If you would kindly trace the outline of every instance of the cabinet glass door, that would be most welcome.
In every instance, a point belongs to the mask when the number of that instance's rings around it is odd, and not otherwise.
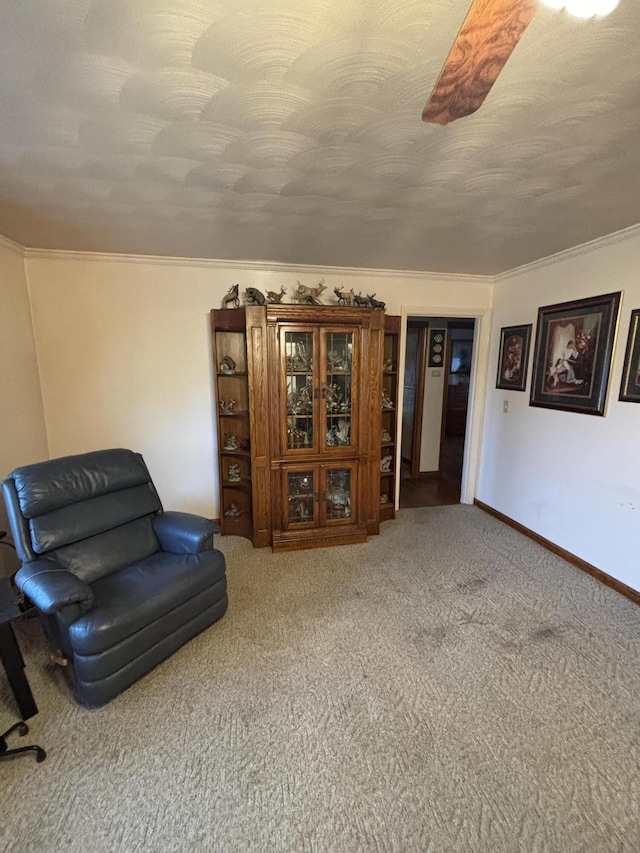
[[[313,448],[315,440],[315,414],[313,373],[314,369],[314,332],[297,331],[285,331],[284,336],[285,379],[286,404],[287,408],[286,446],[287,450],[308,450]]]
[[[350,448],[355,445],[352,416],[353,404],[354,338],[353,332],[341,331],[325,331],[323,352],[325,373],[322,395],[326,420],[324,442],[325,448]]]
[[[352,503],[352,493],[355,497],[355,469],[353,465],[324,467],[324,487],[323,496],[326,524],[337,523],[351,523],[355,516]]]
[[[315,467],[307,470],[287,468],[283,471],[284,477],[285,505],[285,528],[308,527],[316,526],[318,522],[319,495],[315,485]]]

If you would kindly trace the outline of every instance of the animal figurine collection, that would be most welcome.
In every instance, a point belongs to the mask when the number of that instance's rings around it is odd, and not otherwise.
[[[348,290],[338,287],[334,287],[333,292],[337,300],[337,305],[351,307],[366,307],[381,310],[385,310],[385,303],[377,299],[375,293],[363,295],[360,291],[357,295],[353,289]],[[263,306],[267,304],[281,304],[286,292],[285,286],[281,286],[279,292],[267,290],[266,294],[254,287],[247,287],[244,292],[244,304],[251,306]],[[326,289],[324,278],[315,287],[303,285],[297,280],[297,286],[293,293],[293,298],[298,304],[321,305],[320,297]],[[234,284],[224,296],[222,302],[222,308],[240,308],[239,284]]]

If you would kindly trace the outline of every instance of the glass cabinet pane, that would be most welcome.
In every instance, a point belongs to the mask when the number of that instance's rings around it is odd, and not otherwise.
[[[326,444],[330,447],[352,445],[352,384],[353,334],[349,332],[327,332],[325,341],[326,363],[326,388],[324,393],[326,412]]]
[[[289,525],[312,522],[314,518],[314,473],[312,469],[308,471],[290,471],[287,476],[288,502],[288,521]]]
[[[351,518],[351,470],[347,468],[343,469],[337,468],[332,468],[326,471],[326,482],[325,486],[326,502],[326,520],[339,519]]]
[[[313,399],[313,332],[285,332],[285,361],[287,404],[287,449],[296,449],[310,447],[314,442]]]

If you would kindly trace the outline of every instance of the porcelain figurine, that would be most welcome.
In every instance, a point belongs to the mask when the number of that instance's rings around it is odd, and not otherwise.
[[[231,399],[227,401],[221,399],[219,402],[220,413],[227,414],[233,413],[233,410],[236,403],[235,399]]]
[[[228,307],[236,308],[240,308],[239,291],[239,284],[236,284],[231,287],[227,293],[223,298],[222,305],[223,308],[230,308]]]
[[[237,438],[233,435],[225,434],[224,438],[224,442],[223,449],[228,450],[234,451],[238,449],[238,445]]]
[[[224,513],[225,517],[230,517],[234,518],[236,517],[240,517],[243,513],[235,503],[231,503],[228,509]]]
[[[266,294],[267,302],[273,304],[282,304],[282,300],[286,292],[285,288],[281,285],[280,291],[277,293],[273,291],[267,291]]]
[[[230,373],[235,371],[236,366],[236,362],[230,356],[226,355],[222,358],[219,367],[220,372]]]
[[[266,305],[266,300],[264,294],[257,288],[250,287],[245,289],[245,305],[258,305],[262,306]]]
[[[228,469],[228,482],[239,482],[241,479],[241,477],[239,465],[235,464],[231,464]]]
[[[381,472],[387,472],[391,471],[392,459],[392,455],[385,455],[381,460],[380,464],[380,468]]]

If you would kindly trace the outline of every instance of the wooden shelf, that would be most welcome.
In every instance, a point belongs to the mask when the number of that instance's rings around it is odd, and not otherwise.
[[[218,371],[217,374],[218,377],[247,377],[248,375],[247,371],[237,371]]]
[[[382,407],[382,418],[387,432],[394,437],[389,441],[381,442],[381,456],[397,454],[396,441],[395,435],[398,416],[398,398],[399,372],[397,368],[399,361],[399,347],[400,317],[387,315],[385,321],[383,358],[389,364],[395,365],[395,369],[382,369],[382,383],[385,394],[395,404],[390,407]],[[379,505],[379,521],[394,519],[395,515],[395,487],[397,470],[394,466],[390,471],[380,471],[379,475],[380,493],[388,496],[388,500]],[[397,462],[397,458],[392,461]]]
[[[238,488],[246,491],[251,489],[251,482],[245,478],[238,481],[223,480],[222,484],[224,488]]]
[[[220,451],[222,455],[229,456],[235,456],[247,458],[250,458],[250,452],[245,450],[236,449],[236,450],[227,449],[223,447]]]

